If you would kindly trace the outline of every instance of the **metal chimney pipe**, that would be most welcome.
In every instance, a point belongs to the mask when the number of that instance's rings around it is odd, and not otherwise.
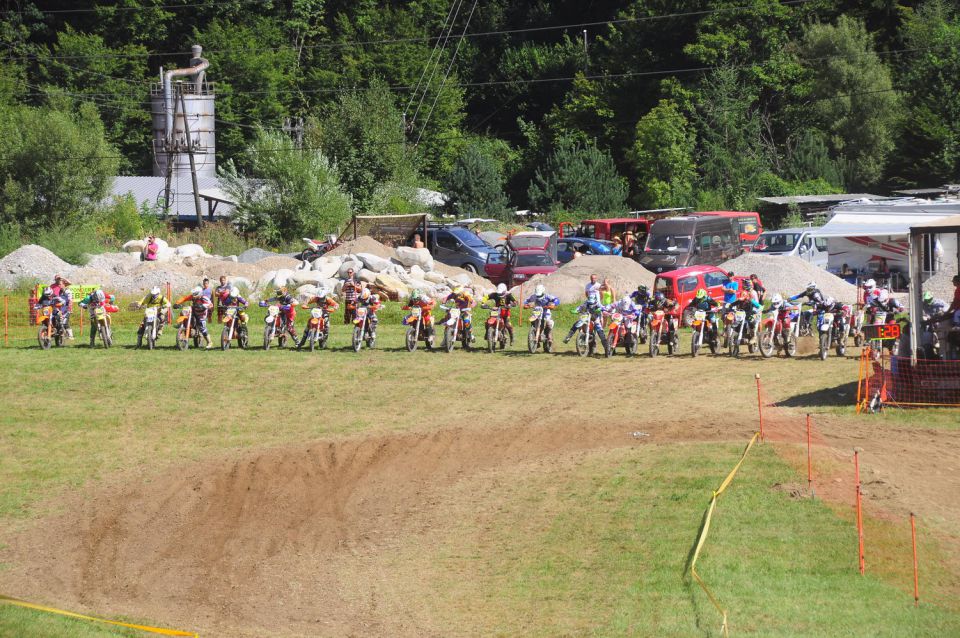
[[[201,57],[202,51],[202,47],[198,45],[193,45],[192,48],[193,59],[191,61],[191,66],[186,68],[167,71],[163,77],[163,87],[164,107],[166,118],[165,132],[168,140],[172,137],[174,128],[173,115],[174,110],[172,88],[172,78],[191,76],[201,78],[203,73],[209,66],[209,62],[205,59]]]

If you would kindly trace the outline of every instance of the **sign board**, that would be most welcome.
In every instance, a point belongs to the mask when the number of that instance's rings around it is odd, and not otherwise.
[[[862,331],[865,339],[870,340],[894,340],[900,338],[901,334],[901,326],[897,323],[892,324],[876,325],[874,324],[862,326]]]

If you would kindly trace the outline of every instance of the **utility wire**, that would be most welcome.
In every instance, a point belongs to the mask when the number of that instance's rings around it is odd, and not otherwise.
[[[437,52],[440,42],[440,38],[438,37],[427,63],[423,68],[421,75],[413,92],[404,110],[404,114],[408,113],[418,90],[426,74],[427,70],[431,63],[435,52]],[[455,7],[459,7],[460,3],[459,0],[453,0],[441,30],[441,37],[448,24],[452,24],[451,19]]]
[[[446,32],[446,36],[438,53],[436,61],[433,66],[429,78],[424,86],[424,90],[421,96],[416,109],[411,120],[411,126],[415,122],[424,101],[435,76],[437,69],[439,69],[443,52],[446,48],[455,23],[456,19],[463,4],[462,0],[454,0],[456,8],[453,18],[450,22]]]
[[[158,10],[173,10],[187,8],[203,8],[225,6],[234,6],[242,4],[266,4],[270,5],[279,4],[271,0],[229,0],[231,1],[215,2],[190,3],[171,5],[149,6],[119,6],[103,5],[96,7],[69,9],[43,10],[14,9],[0,10],[0,14],[7,14],[34,15],[38,14],[47,15],[52,15],[86,13],[95,13],[115,11],[120,12],[144,12]]]

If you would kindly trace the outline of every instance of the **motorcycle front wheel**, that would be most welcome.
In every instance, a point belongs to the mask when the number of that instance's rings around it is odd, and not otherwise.
[[[495,352],[497,344],[496,341],[495,331],[493,326],[487,326],[485,336],[487,344],[487,351],[491,353]]]
[[[44,350],[48,350],[51,345],[51,340],[47,333],[47,329],[45,326],[41,326],[38,330],[38,342],[40,346]]]
[[[659,353],[659,338],[658,334],[654,332],[648,338],[649,350],[649,354],[651,358],[657,357]]]
[[[445,328],[444,335],[443,348],[449,353],[453,351],[455,346],[454,326],[446,326]]]
[[[826,360],[829,351],[831,338],[829,332],[823,332],[820,334],[819,345],[819,358],[822,360]]]
[[[318,337],[316,330],[311,330],[309,337],[310,350],[312,353],[315,349],[317,343]]]
[[[361,350],[363,343],[363,337],[362,330],[360,326],[355,326],[353,332],[352,343],[352,347],[355,353]]]
[[[273,326],[269,325],[264,328],[263,345],[264,350],[269,350],[272,342],[273,334]]]
[[[693,357],[697,357],[701,346],[701,344],[698,344],[698,332],[694,331],[691,337],[691,353]]]
[[[537,336],[538,324],[532,324],[528,333],[527,345],[529,354],[533,354],[536,353],[539,344],[538,343]]]
[[[186,351],[189,347],[189,340],[187,339],[185,327],[181,326],[177,331],[176,340],[176,347],[181,351]]]
[[[230,348],[231,342],[229,338],[229,328],[225,327],[222,331],[221,336],[221,350],[226,351]]]
[[[407,329],[406,338],[406,348],[409,352],[413,352],[417,349],[418,341],[415,327],[411,327]]]
[[[147,346],[149,350],[154,350],[156,345],[156,339],[154,334],[152,330],[147,334]]]
[[[774,343],[774,328],[770,328],[762,331],[759,340],[759,347],[761,355],[765,358],[770,358],[774,353],[775,348]]]
[[[578,334],[576,340],[575,345],[577,354],[582,357],[586,357],[589,353],[589,349],[588,338],[587,334],[581,330]]]

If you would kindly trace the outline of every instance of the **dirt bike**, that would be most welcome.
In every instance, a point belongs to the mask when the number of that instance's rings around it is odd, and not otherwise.
[[[415,351],[420,340],[423,340],[428,350],[432,350],[434,342],[433,334],[428,332],[428,327],[426,326],[421,306],[411,306],[409,315],[405,318],[403,323],[408,326],[405,341],[406,347],[409,352]]]
[[[739,357],[741,347],[745,342],[748,346],[749,353],[753,353],[755,349],[754,336],[755,331],[752,323],[747,318],[747,313],[742,310],[735,310],[727,313],[726,319],[727,329],[725,339],[730,357]]]
[[[327,314],[321,307],[315,307],[310,310],[310,314],[305,327],[305,338],[309,345],[310,351],[313,352],[318,345],[322,350],[325,346],[329,336],[329,322]]]
[[[835,318],[831,335],[831,345],[835,348],[836,354],[839,358],[845,356],[847,341],[851,325],[852,307],[849,305],[838,303],[833,307]]]
[[[466,309],[462,311],[459,308],[443,306],[448,312],[445,324],[443,347],[448,352],[452,352],[458,339],[462,342],[463,349],[468,351],[471,349],[472,335],[472,323],[470,320],[470,310]]]
[[[183,351],[188,349],[192,340],[194,348],[199,348],[201,336],[199,328],[199,316],[194,314],[192,306],[185,306],[181,307],[174,305],[181,310],[176,320],[177,326],[176,345],[179,350]]]
[[[864,338],[862,329],[865,321],[865,311],[862,304],[857,304],[857,310],[856,314],[852,319],[849,333],[853,338],[855,348],[856,347],[861,347],[864,342]]]
[[[96,330],[97,334],[107,350],[112,344],[112,331],[106,308],[101,303],[93,307],[93,319],[91,325],[91,330]]]
[[[324,241],[307,238],[302,238],[306,245],[298,257],[301,261],[305,261],[311,263],[318,258],[322,256],[340,244],[337,238],[331,235]]]
[[[235,305],[223,308],[223,317],[221,321],[224,325],[221,334],[221,348],[225,351],[229,349],[234,338],[237,338],[238,345],[241,349],[245,349],[248,344],[248,332],[246,323],[241,320],[240,315],[243,309]]]
[[[138,348],[142,346],[142,339],[146,339],[148,349],[153,350],[156,346],[156,342],[162,332],[162,315],[159,308],[154,306],[149,306],[144,309],[144,318],[138,331],[137,346]]]
[[[61,309],[63,304],[58,302],[55,306],[44,306],[39,308],[36,316],[36,320],[38,327],[38,341],[41,348],[45,350],[49,349],[52,343],[57,347],[61,347],[66,339],[66,331],[64,325]]]
[[[500,350],[504,350],[507,344],[508,334],[506,327],[506,323],[509,311],[505,306],[501,308],[488,308],[490,314],[486,322],[485,336],[487,343],[487,348],[488,352],[493,353],[499,345]]]
[[[546,323],[549,317],[544,306],[533,306],[529,320],[530,324],[527,343],[530,354],[534,354],[542,343],[544,352],[549,353],[552,351],[552,335],[545,339]]]
[[[376,336],[373,330],[370,317],[369,309],[363,306],[357,306],[356,313],[353,321],[354,327],[352,341],[352,345],[355,352],[359,352],[365,341],[368,348],[374,348],[376,339]]]
[[[286,313],[282,312],[280,306],[276,305],[268,305],[265,320],[263,343],[264,350],[269,350],[273,340],[276,336],[278,345],[281,349],[285,346],[287,337],[288,321]]]
[[[648,322],[648,335],[647,339],[650,357],[656,357],[660,352],[661,344],[666,344],[668,354],[673,355],[679,348],[679,337],[671,316],[666,313],[662,310],[657,310],[652,312]],[[666,334],[663,333],[666,328]]]
[[[832,341],[832,335],[835,318],[835,314],[825,309],[820,309],[817,314],[817,329],[819,345],[819,358],[826,361]]]
[[[648,326],[650,319],[651,312],[648,306],[644,305],[641,309],[641,311],[637,319],[637,337],[640,345],[643,345],[647,343],[649,330],[648,331]]]
[[[693,314],[693,319],[691,323],[692,330],[691,341],[691,355],[697,357],[705,342],[707,344],[712,354],[716,354],[718,347],[718,339],[715,312],[711,311],[696,310]]]
[[[580,314],[577,325],[576,352],[582,357],[594,354],[597,348],[598,340],[603,345],[606,356],[611,356],[609,349],[609,344],[603,336],[603,326],[600,318],[594,319],[590,312]]]
[[[771,357],[775,351],[778,355],[782,350],[786,357],[793,357],[796,352],[799,333],[799,323],[797,319],[798,307],[783,304],[780,308],[770,310],[767,318],[763,320],[759,346],[761,355],[766,358]]]
[[[610,315],[610,322],[608,326],[608,331],[607,342],[609,347],[606,349],[607,356],[613,356],[618,345],[623,344],[627,356],[632,356],[636,354],[638,341],[637,333],[638,323],[632,315],[625,316],[619,312],[615,312]]]

